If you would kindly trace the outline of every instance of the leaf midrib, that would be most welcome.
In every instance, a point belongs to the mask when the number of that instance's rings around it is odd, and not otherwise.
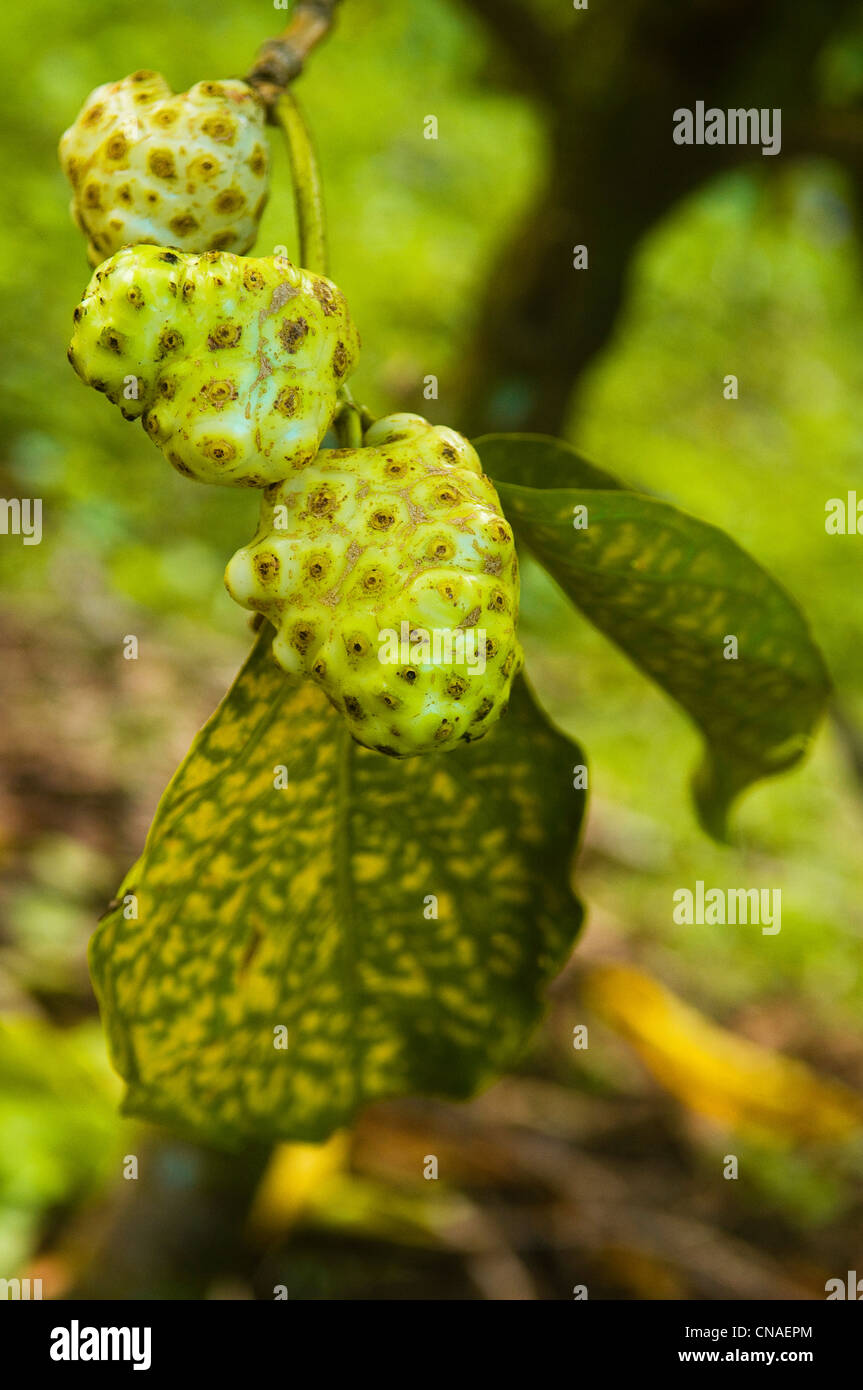
[[[349,1064],[353,1082],[352,1109],[358,1107],[362,1098],[362,1083],[360,1033],[360,996],[357,965],[359,950],[357,935],[356,893],[353,878],[354,843],[352,820],[353,809],[355,744],[346,725],[340,721],[337,749],[337,797],[334,839],[335,893],[339,919],[343,925],[344,948],[342,973],[346,1012],[352,1021],[349,1025]]]

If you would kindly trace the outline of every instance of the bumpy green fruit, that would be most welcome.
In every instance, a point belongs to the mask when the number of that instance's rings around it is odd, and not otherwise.
[[[197,253],[212,249],[243,253],[252,247],[268,192],[268,147],[264,129],[265,111],[254,90],[242,81],[200,82],[185,93],[175,95],[159,73],[144,70],[92,91],[73,125],[61,137],[60,162],[73,187],[72,216],[87,238],[90,259],[95,265],[127,244],[154,243]]]
[[[507,705],[511,683],[522,662],[517,640],[518,568],[511,528],[502,516],[498,497],[469,442],[449,428],[435,427],[415,415],[395,415],[379,421],[365,434],[365,448],[323,450],[309,469],[265,491],[258,534],[228,565],[225,584],[237,602],[268,617],[277,630],[273,655],[286,672],[315,680],[345,717],[353,737],[363,745],[400,758],[448,748],[482,737]]]
[[[277,258],[243,258],[215,251],[196,257],[147,245],[124,249],[97,269],[74,316],[76,325],[68,358],[83,380],[108,396],[129,420],[141,417],[144,428],[179,472],[206,483],[264,487],[311,462],[332,419],[339,389],[356,363],[360,344],[342,292],[330,282]]]

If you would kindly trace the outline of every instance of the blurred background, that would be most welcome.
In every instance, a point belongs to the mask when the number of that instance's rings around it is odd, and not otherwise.
[[[271,1298],[278,1283],[295,1299],[567,1299],[583,1284],[593,1299],[824,1298],[825,1281],[863,1267],[863,899],[860,868],[863,821],[863,537],[826,535],[825,502],[863,487],[863,299],[859,266],[863,185],[863,4],[782,0],[628,0],[579,12],[556,0],[344,0],[338,26],[297,85],[324,163],[334,276],[348,296],[365,343],[354,394],[376,413],[413,409],[470,434],[513,428],[565,435],[592,461],[726,529],[801,601],[834,675],[837,700],[804,767],[751,793],[738,810],[736,847],[716,847],[698,830],[686,792],[698,740],[681,715],[574,612],[534,566],[524,566],[523,635],[533,684],[551,716],[585,745],[591,761],[591,814],[575,880],[589,917],[574,959],[552,989],[547,1020],[518,1069],[467,1106],[415,1100],[376,1106],[324,1148],[293,1146],[227,1158],[117,1117],[120,1085],[108,1066],[86,968],[86,939],[142,843],[160,793],[250,645],[248,622],[221,587],[225,561],[255,530],[256,496],[190,484],[166,465],[139,428],[81,385],[64,360],[73,310],[89,277],[83,242],[71,222],[55,144],[93,86],[151,67],[181,91],[199,79],[240,75],[287,16],[262,0],[158,0],[131,10],[107,0],[32,0],[4,15],[2,296],[0,493],[44,499],[42,545],[0,536],[4,612],[0,624],[0,1276],[41,1276],[46,1297]],[[672,892],[695,883],[782,888],[782,931],[672,924]],[[695,105],[782,107],[782,152],[672,144],[672,112]],[[274,190],[258,244],[261,255],[295,240],[286,158],[274,139]],[[123,1155],[141,1156],[140,1180],[123,1181]],[[571,269],[576,243],[589,246],[589,272]],[[139,637],[139,660],[122,659],[125,635]],[[439,1156],[440,1180],[423,1179],[427,1154]],[[734,373],[740,399],[723,399],[723,378]],[[438,117],[438,140],[423,139],[425,116]],[[573,1029],[585,1023],[590,1047],[573,1048]],[[438,400],[422,397],[428,375],[439,378]]]

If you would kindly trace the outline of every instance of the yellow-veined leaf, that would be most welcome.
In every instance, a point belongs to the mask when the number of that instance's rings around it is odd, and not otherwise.
[[[725,533],[659,499],[627,490],[617,479],[583,460],[569,445],[543,436],[489,435],[474,441],[485,469],[495,482],[507,517],[517,536],[586,616],[689,715],[704,735],[706,752],[693,780],[693,793],[701,824],[716,838],[725,838],[728,812],[736,797],[754,782],[790,768],[808,751],[831,689],[825,663],[798,605],[776,580]]]
[[[540,715],[523,680],[516,685],[508,715],[483,740],[443,754],[396,761],[352,742],[340,717],[314,686],[294,684],[272,661],[267,627],[225,700],[199,735],[161,802],[143,854],[91,942],[91,967],[116,1066],[128,1084],[125,1110],[227,1145],[255,1137],[319,1141],[347,1122],[362,1102],[409,1092],[466,1098],[519,1055],[541,1013],[544,987],[566,958],[582,917],[569,885],[569,869],[583,814],[584,792],[573,788],[573,768],[584,755]]]

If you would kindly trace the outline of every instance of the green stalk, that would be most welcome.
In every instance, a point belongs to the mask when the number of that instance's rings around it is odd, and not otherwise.
[[[328,275],[328,253],[321,176],[309,129],[301,110],[289,89],[279,99],[275,116],[285,137],[293,178],[298,236],[298,260],[302,267],[320,275]]]
[[[276,108],[276,119],[282,130],[288,151],[294,188],[298,241],[298,261],[302,267],[320,275],[328,275],[329,264],[322,182],[317,158],[309,129],[301,109],[291,91],[287,89],[279,98]],[[345,385],[339,393],[341,407],[334,423],[341,447],[362,448],[363,428],[373,420],[370,413],[354,402],[349,390]]]
[[[362,447],[363,437],[363,427],[361,410],[349,395],[348,388],[343,388],[343,405],[336,417],[334,424],[340,447],[356,449]]]

